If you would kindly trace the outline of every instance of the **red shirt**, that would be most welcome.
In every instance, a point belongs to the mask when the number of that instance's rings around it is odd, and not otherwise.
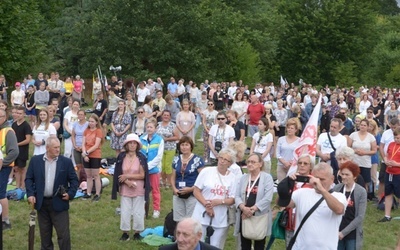
[[[387,152],[387,157],[389,160],[393,160],[399,163],[400,163],[400,144],[396,144],[395,142],[391,142],[388,147]],[[387,166],[386,171],[389,174],[399,175],[400,173],[400,167],[391,167]]]
[[[249,114],[249,125],[258,125],[259,120],[261,119],[265,112],[265,110],[264,106],[260,103],[256,104],[249,104],[247,111],[247,114]]]

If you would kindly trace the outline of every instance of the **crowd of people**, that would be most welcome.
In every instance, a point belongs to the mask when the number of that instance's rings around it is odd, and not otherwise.
[[[289,216],[285,228],[287,245],[294,244],[294,249],[311,249],[317,245],[324,245],[331,249],[361,249],[363,235],[362,228],[367,201],[385,196],[385,215],[379,222],[389,222],[393,196],[400,197],[400,110],[398,106],[400,91],[378,87],[344,88],[326,86],[320,89],[304,82],[299,85],[283,83],[278,86],[258,83],[252,88],[240,82],[210,82],[206,80],[200,84],[171,77],[166,85],[161,79],[137,82],[120,80],[114,75],[106,86],[97,79],[92,83],[93,106],[88,110],[81,109],[84,81],[78,76],[61,81],[58,72],[46,77],[41,72],[35,80],[30,74],[21,82],[15,83],[8,103],[5,78],[0,75],[0,138],[3,156],[0,185],[0,203],[3,208],[3,230],[11,228],[7,200],[5,196],[6,184],[16,181],[16,187],[26,190],[29,201],[38,209],[43,249],[52,246],[51,237],[45,231],[54,226],[65,250],[70,246],[69,229],[55,222],[53,211],[65,211],[61,221],[68,222],[68,201],[74,197],[72,193],[84,181],[88,184],[83,200],[101,201],[101,183],[99,173],[102,156],[101,147],[108,138],[116,158],[112,190],[112,200],[120,196],[122,241],[129,241],[131,229],[135,240],[141,239],[140,232],[145,229],[145,220],[151,208],[153,218],[159,218],[162,205],[161,188],[171,188],[174,221],[179,222],[191,217],[201,225],[201,235],[205,237],[210,226],[214,229],[208,243],[223,250],[230,226],[234,226],[237,249],[264,249],[267,236],[271,235],[274,178],[278,184],[278,206]],[[317,106],[320,94],[322,102],[319,117],[319,134],[316,147],[317,161],[308,155],[302,155],[296,161],[293,153],[300,143],[300,137],[312,113]],[[253,217],[265,222],[268,228],[259,238],[248,237],[248,225]],[[38,184],[43,178],[33,161],[45,166],[44,190],[38,191]],[[65,165],[67,176],[60,180],[53,166]],[[193,152],[195,143],[201,143],[204,150],[200,156]],[[69,190],[54,198],[60,185],[69,186]],[[34,145],[33,156],[27,169],[30,143]],[[297,166],[296,174],[287,175],[290,166]],[[314,209],[316,201],[315,211],[307,221],[307,212]],[[60,157],[60,147],[65,149]],[[246,136],[252,143],[246,144]],[[70,173],[70,166],[76,170]]]

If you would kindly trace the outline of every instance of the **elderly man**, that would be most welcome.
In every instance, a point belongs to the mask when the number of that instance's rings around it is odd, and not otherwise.
[[[176,243],[160,247],[159,250],[216,250],[220,249],[200,241],[202,238],[202,225],[197,220],[190,218],[186,218],[179,222],[177,226],[175,236],[176,234]]]
[[[69,200],[73,199],[76,193],[78,186],[78,179],[71,160],[65,157],[60,155],[60,141],[55,137],[49,137],[46,142],[46,153],[32,157],[30,161],[25,181],[28,200],[30,204],[34,205],[38,213],[38,218],[41,241],[41,249],[55,249],[52,240],[53,225],[56,231],[60,250],[67,250],[71,249],[71,245],[69,225]]]
[[[338,234],[341,221],[347,205],[347,201],[345,195],[339,192],[330,192],[334,179],[332,168],[326,163],[318,163],[313,169],[309,181],[313,188],[301,188],[293,192],[288,207],[296,208],[296,221],[295,234],[298,237],[294,239],[294,244],[292,249],[322,249],[336,250],[338,243]],[[299,228],[305,216],[314,206],[322,198],[322,202],[318,205],[313,213],[306,220],[301,228]],[[283,196],[287,195],[281,189],[278,195]]]

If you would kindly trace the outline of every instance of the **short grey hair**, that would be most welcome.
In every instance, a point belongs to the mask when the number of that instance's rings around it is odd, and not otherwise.
[[[311,169],[313,169],[315,164],[315,162],[313,158],[310,154],[303,154],[299,156],[298,161],[303,158],[309,158],[311,166]]]
[[[59,142],[59,139],[55,136],[52,135],[50,136],[46,139],[46,146],[51,147],[49,146],[53,145],[53,141],[55,141]]]
[[[201,223],[197,220],[190,217],[185,217],[187,218],[183,218],[178,224],[182,223],[183,222],[188,222],[192,225],[193,231],[194,235],[195,234],[201,233],[202,235],[202,227]]]
[[[219,153],[218,155],[229,155],[231,162],[234,163],[236,162],[236,153],[237,155],[236,151],[232,150],[234,149],[227,148],[223,148]]]
[[[332,175],[333,175],[333,170],[332,168],[328,163],[324,162],[320,162],[320,163],[314,166],[312,170],[312,174],[314,172],[322,171],[326,171]]]
[[[337,149],[335,154],[336,156],[336,158],[346,158],[350,160],[354,160],[353,159],[355,155],[355,151],[351,148],[347,146],[344,146]]]

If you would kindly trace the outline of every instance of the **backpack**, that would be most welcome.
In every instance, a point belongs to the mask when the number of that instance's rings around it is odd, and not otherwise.
[[[26,193],[26,191],[19,188],[18,188],[11,190],[7,191],[6,196],[8,200],[12,200],[17,201],[24,199],[24,197]]]
[[[163,237],[171,237],[173,240],[174,242],[175,229],[177,224],[173,219],[173,210],[170,210],[172,211],[168,213],[165,218],[164,223],[163,233]]]
[[[385,210],[385,196],[382,196],[382,197],[379,201],[377,205],[377,209],[381,210]],[[393,197],[392,210],[397,209],[399,206],[398,202],[395,198],[393,195]]]

